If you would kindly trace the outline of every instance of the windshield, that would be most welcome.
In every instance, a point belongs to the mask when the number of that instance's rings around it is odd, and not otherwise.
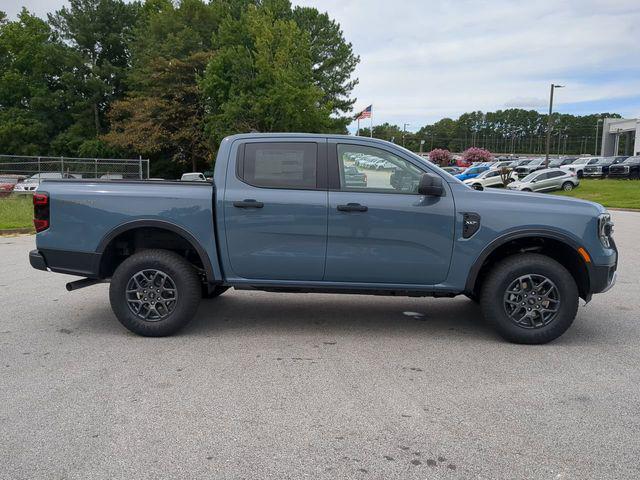
[[[533,161],[531,160],[526,160],[521,162],[520,162],[518,166],[522,166],[527,165]]]
[[[580,158],[574,162],[573,161],[573,165],[583,165],[593,159],[590,158]]]

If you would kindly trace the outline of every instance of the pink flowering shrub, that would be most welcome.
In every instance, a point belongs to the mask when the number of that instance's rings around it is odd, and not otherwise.
[[[434,163],[440,166],[445,166],[449,165],[451,160],[452,156],[450,151],[445,149],[434,149],[428,153],[429,159]]]
[[[492,153],[486,149],[475,147],[471,147],[466,150],[462,153],[462,157],[464,161],[471,162],[484,162],[491,161],[493,157]]]

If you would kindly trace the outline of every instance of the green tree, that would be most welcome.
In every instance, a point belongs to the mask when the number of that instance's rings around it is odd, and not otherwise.
[[[67,85],[71,81],[74,65],[72,51],[59,41],[46,22],[30,14],[27,10],[23,8],[16,21],[0,21],[0,151],[6,153],[33,155],[47,155],[50,151],[50,144],[54,137],[71,123],[72,119],[69,105],[71,101]]]
[[[145,71],[147,75],[138,78],[132,90],[125,99],[114,102],[109,116],[112,128],[110,132],[102,136],[103,140],[112,147],[157,158],[169,158],[180,165],[189,164],[193,172],[211,162],[211,150],[204,133],[203,124],[204,109],[201,100],[201,93],[195,77],[203,72],[210,55],[204,51],[190,54],[185,60],[157,58]]]
[[[218,31],[214,36],[214,54],[200,83],[204,96],[208,132],[216,144],[227,134],[255,130],[264,132],[291,131],[324,132],[336,127],[331,114],[334,106],[323,101],[323,92],[313,81],[309,34],[301,31],[295,21],[280,18],[266,5],[259,7],[250,4],[239,18],[228,17],[223,20]]]
[[[376,138],[400,144],[402,143],[402,139],[403,131],[399,126],[390,124],[386,122],[385,123],[373,126],[373,135],[371,135],[371,129],[367,127],[361,128],[359,134],[361,136],[367,137],[372,136]]]
[[[345,114],[351,110],[356,99],[350,97],[352,91],[359,81],[351,77],[359,61],[359,57],[354,54],[351,43],[345,40],[339,25],[329,17],[327,13],[320,13],[317,9],[308,7],[296,7],[293,11],[293,18],[301,30],[309,34],[310,42],[313,80],[323,93],[322,101],[332,107],[332,113],[336,117],[336,129],[344,131],[352,119]]]
[[[140,9],[140,3],[127,3],[122,0],[69,0],[69,7],[64,7],[49,17],[49,22],[62,38],[66,40],[82,58],[81,67],[74,73],[79,82],[77,89],[76,117],[88,116],[92,119],[93,129],[85,134],[89,139],[106,130],[104,118],[110,102],[122,96],[124,92],[124,76],[129,65],[129,46]],[[84,126],[88,125],[87,119],[78,118],[78,122]]]

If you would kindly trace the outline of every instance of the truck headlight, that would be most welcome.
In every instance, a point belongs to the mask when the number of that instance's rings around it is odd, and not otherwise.
[[[613,233],[613,227],[614,225],[612,221],[609,213],[601,213],[598,218],[598,233],[600,240],[602,244],[605,248],[610,248],[610,239]]]

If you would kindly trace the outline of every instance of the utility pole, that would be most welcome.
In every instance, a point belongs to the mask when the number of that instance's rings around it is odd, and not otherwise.
[[[555,88],[563,88],[563,85],[559,85],[551,84],[550,93],[550,98],[548,119],[547,130],[546,142],[545,159],[545,168],[548,168],[549,162],[549,157],[551,136],[552,124],[553,102],[554,92]]]
[[[404,123],[403,126],[402,144],[403,148],[405,146],[406,128],[406,127],[411,124],[408,123]]]
[[[600,118],[597,120],[596,127],[596,131],[595,144],[594,155],[598,155],[597,151],[598,147],[598,142],[599,124],[604,121],[602,120],[604,119]]]

